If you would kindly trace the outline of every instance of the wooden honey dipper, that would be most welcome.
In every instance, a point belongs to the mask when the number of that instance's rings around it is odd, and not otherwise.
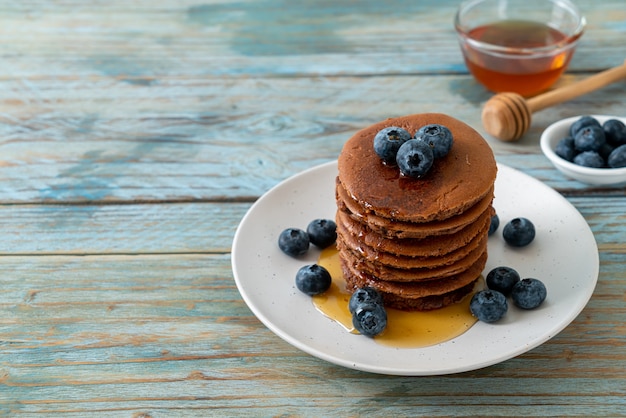
[[[517,141],[530,127],[532,113],[577,97],[596,90],[626,77],[626,60],[622,65],[604,71],[569,85],[526,99],[517,93],[500,93],[495,95],[487,101],[483,109],[481,118],[483,126],[489,134],[503,141]]]

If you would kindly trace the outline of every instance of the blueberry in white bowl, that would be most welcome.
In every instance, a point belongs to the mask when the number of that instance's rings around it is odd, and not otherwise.
[[[542,134],[540,142],[543,153],[559,171],[569,177],[587,184],[598,185],[614,185],[626,183],[626,117],[603,115],[581,115],[558,121],[549,126]]]

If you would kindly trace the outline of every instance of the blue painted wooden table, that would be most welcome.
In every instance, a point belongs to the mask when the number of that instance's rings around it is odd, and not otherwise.
[[[530,131],[517,143],[503,143],[487,136],[498,160],[541,180],[567,197],[586,219],[598,243],[601,265],[598,285],[587,307],[566,329],[546,343],[518,357],[484,369],[446,376],[408,377],[377,375],[339,367],[305,354],[271,333],[251,312],[238,293],[231,268],[231,246],[238,223],[255,200],[278,182],[307,168],[335,159],[346,139],[362,127],[391,116],[430,111],[446,112],[482,131],[479,109],[491,95],[471,79],[462,60],[451,23],[457,1],[328,2],[263,0],[242,2],[170,0],[89,2],[33,0],[0,4],[0,231],[0,415],[84,417],[243,416],[626,416],[626,188],[595,188],[563,177],[542,155],[537,141],[542,130],[560,118],[589,113],[626,116],[626,82],[622,82],[536,114]],[[626,57],[626,5],[623,0],[578,0],[589,25],[569,69],[558,83],[567,84],[623,62]]]

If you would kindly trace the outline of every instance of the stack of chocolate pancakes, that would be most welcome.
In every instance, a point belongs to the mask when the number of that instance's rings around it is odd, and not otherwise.
[[[497,167],[492,150],[483,138],[469,126],[447,115],[426,113],[385,120],[360,131],[347,141],[338,159],[338,175],[336,183],[338,249],[345,280],[350,291],[360,287],[373,286],[382,294],[386,306],[409,310],[430,310],[440,308],[459,301],[473,290],[483,271],[487,257],[487,235],[493,211],[492,204]],[[453,145],[448,155],[436,160],[426,176],[416,179],[403,176],[397,167],[384,164],[373,149],[373,138],[381,129],[391,126],[401,127],[413,134],[421,127],[428,124],[439,124],[447,127],[453,135]]]

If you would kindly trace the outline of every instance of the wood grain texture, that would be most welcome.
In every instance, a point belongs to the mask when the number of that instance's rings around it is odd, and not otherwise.
[[[466,415],[468,410],[480,415],[499,415],[503,406],[525,415],[543,416],[567,404],[569,414],[576,415],[596,408],[610,416],[618,415],[623,405],[626,362],[623,354],[625,315],[623,293],[626,281],[623,269],[624,252],[622,234],[613,227],[624,222],[622,198],[607,198],[600,214],[590,198],[572,198],[572,202],[588,220],[601,249],[601,269],[599,283],[592,300],[577,320],[551,341],[515,359],[481,370],[452,376],[431,378],[407,378],[378,376],[346,370],[312,358],[279,340],[253,317],[242,302],[233,283],[228,254],[219,254],[219,248],[202,248],[201,236],[219,229],[231,230],[237,219],[204,218],[208,207],[194,203],[176,222],[165,208],[154,212],[150,217],[166,237],[199,218],[206,219],[195,240],[190,233],[190,254],[177,254],[176,248],[158,250],[164,254],[143,254],[151,237],[138,237],[135,230],[102,236],[101,247],[112,248],[116,241],[128,241],[122,255],[71,255],[73,249],[58,249],[59,255],[36,256],[8,255],[0,258],[0,275],[3,279],[0,312],[3,339],[0,348],[11,360],[0,365],[4,394],[21,402],[8,408],[6,413],[60,414],[77,416],[90,410],[106,416],[143,408],[157,414],[177,414],[181,404],[189,415],[239,410],[253,416],[275,408],[300,415],[316,413],[346,415],[358,414],[360,409],[384,416],[388,411],[409,414],[414,411],[429,415]],[[100,232],[116,225],[134,224],[135,211],[125,206],[110,205],[89,228]],[[288,397],[299,397],[301,405],[284,404]],[[451,405],[449,396],[463,397]],[[243,213],[249,204],[241,203],[239,213]],[[327,405],[314,408],[305,406],[309,403]],[[93,252],[106,252],[96,247]]]
[[[13,58],[5,63],[7,73],[33,77],[44,74],[58,77],[102,74],[123,79],[136,84],[152,84],[159,75],[206,76],[257,76],[346,75],[441,73],[466,73],[452,24],[458,2],[453,0],[412,2],[394,0],[385,2],[313,1],[260,0],[245,2],[219,1],[117,1],[90,4],[77,0],[57,2],[32,1],[3,6],[0,10],[2,54]],[[581,0],[576,2],[589,21],[588,30],[571,65],[575,71],[596,70],[618,65],[626,50],[620,36],[624,34],[625,6],[618,0],[597,3],[592,0]]]
[[[109,80],[91,83],[85,80],[75,87],[82,93],[69,96],[63,83],[45,92],[47,103],[37,104],[42,91],[51,80],[39,80],[13,90],[10,95],[20,98],[24,105],[7,107],[0,114],[0,149],[2,153],[0,201],[8,203],[46,202],[235,200],[252,200],[289,175],[337,157],[345,140],[362,127],[391,116],[430,111],[454,114],[484,134],[480,121],[480,107],[490,95],[466,76],[394,77],[345,77],[306,79],[255,79],[227,82],[210,79],[185,80],[171,79],[156,86],[134,86]],[[570,103],[538,113],[527,135],[513,146],[490,138],[490,143],[503,163],[518,155],[532,154],[534,164],[542,162],[547,169],[536,175],[556,188],[581,188],[580,184],[568,180],[553,170],[546,159],[539,155],[539,137],[543,129],[560,118],[589,113],[619,115],[625,111],[621,100],[602,100],[626,95],[626,83],[620,83]],[[580,77],[566,76],[561,83],[570,82]],[[0,82],[1,87],[14,82]]]
[[[487,138],[499,161],[540,179],[566,196],[590,224],[600,251],[600,277],[592,299],[576,320],[552,340],[521,356],[481,370],[447,376],[415,378],[369,374],[335,366],[308,355],[286,343],[262,325],[241,299],[232,277],[230,250],[237,225],[255,200],[280,181],[307,168],[336,159],[345,140],[360,128],[386,118],[415,112],[440,111],[462,119],[482,133],[479,110],[491,95],[468,76],[451,23],[458,1],[231,1],[151,0],[94,2],[33,0],[0,4],[0,231],[0,417],[50,417],[357,416],[626,416],[626,297],[626,187],[591,187],[563,177],[541,154],[538,143],[540,132],[557,119],[585,113],[625,115],[626,83],[620,83],[536,114],[529,133],[513,145]],[[622,0],[578,0],[589,24],[568,72],[558,83],[565,85],[622,62],[626,56],[626,8]]]

